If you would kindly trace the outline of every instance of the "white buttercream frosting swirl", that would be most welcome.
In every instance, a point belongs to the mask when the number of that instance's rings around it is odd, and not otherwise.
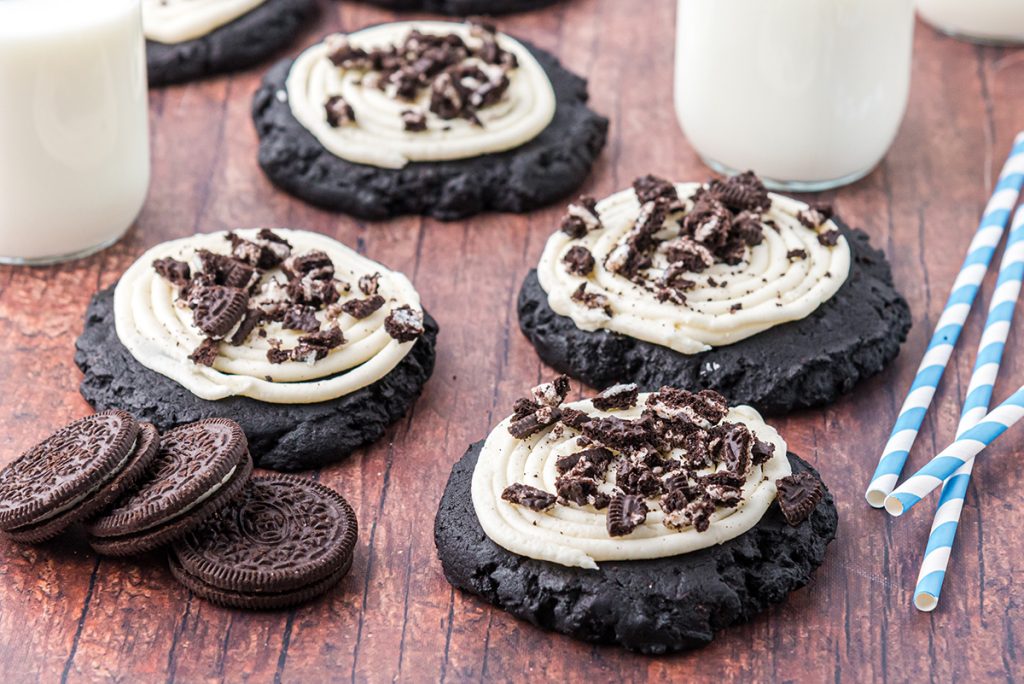
[[[743,259],[735,266],[719,261],[701,272],[685,275],[694,285],[684,292],[685,302],[660,301],[655,290],[608,269],[604,262],[633,228],[642,209],[632,188],[612,195],[597,203],[601,226],[576,239],[559,230],[549,238],[538,266],[538,279],[555,313],[571,318],[579,329],[590,331],[604,329],[667,347],[684,354],[692,354],[739,341],[781,324],[808,316],[838,291],[848,276],[851,259],[849,245],[842,236],[831,247],[818,240],[820,233],[837,229],[830,220],[817,229],[804,225],[797,216],[809,206],[792,198],[770,194],[771,206],[761,214],[763,241],[746,249]],[[574,274],[562,259],[574,245],[588,248],[596,263],[592,272],[585,276]],[[583,283],[587,292],[607,298],[607,308],[587,306],[572,296]],[[655,281],[669,265],[665,255],[657,251],[646,276]],[[659,236],[668,239],[680,234],[679,220],[670,216]],[[701,184],[684,183],[674,186],[687,205]]]
[[[411,162],[441,161],[475,157],[519,147],[539,135],[552,122],[556,106],[555,94],[544,69],[523,45],[507,35],[497,34],[498,46],[515,55],[519,66],[507,72],[510,84],[501,100],[476,112],[480,125],[462,118],[443,119],[428,111],[430,92],[424,92],[413,102],[393,98],[378,88],[365,82],[363,70],[336,67],[328,58],[329,48],[325,41],[310,47],[295,60],[288,75],[285,92],[292,114],[332,154],[348,161],[385,168],[400,168]],[[455,34],[471,45],[477,41],[466,24],[435,21],[385,23],[350,34],[346,38],[353,47],[369,50],[400,43],[413,28],[427,34]],[[340,96],[354,111],[355,123],[333,127],[327,121],[325,104],[331,96]],[[406,131],[401,112],[412,109],[420,111],[426,115],[426,131]]]
[[[719,506],[711,516],[709,526],[704,532],[692,527],[673,529],[664,524],[665,515],[656,498],[647,499],[648,513],[645,521],[627,536],[611,537],[607,530],[606,512],[593,507],[557,504],[548,510],[538,511],[502,499],[502,492],[511,485],[521,483],[552,493],[556,493],[557,463],[558,457],[580,451],[577,441],[580,433],[564,425],[551,426],[525,439],[516,439],[508,431],[511,419],[504,420],[490,433],[481,451],[472,477],[472,499],[475,512],[486,535],[498,545],[518,555],[568,566],[596,569],[598,562],[651,559],[684,554],[719,544],[743,534],[759,522],[777,496],[776,481],[791,474],[786,443],[774,428],[767,425],[756,410],[747,406],[731,408],[723,421],[743,424],[759,439],[774,446],[774,454],[762,465],[751,465],[746,474],[740,505],[731,508]],[[596,409],[590,400],[563,405],[595,416],[613,415],[623,419],[638,419],[648,394],[641,394],[636,407],[610,413]],[[615,485],[614,472],[600,488],[610,494]],[[713,472],[711,466],[700,473]]]
[[[405,275],[390,270],[326,236],[305,231],[274,229],[274,233],[291,243],[293,255],[320,249],[331,258],[337,277],[353,286],[352,297],[360,296],[354,286],[361,277],[379,273],[378,292],[386,304],[362,320],[341,312],[335,320],[345,337],[345,343],[329,351],[325,357],[314,362],[288,360],[283,363],[271,363],[266,356],[273,340],[279,340],[283,347],[294,347],[304,332],[286,329],[278,322],[265,323],[266,337],[252,333],[240,347],[222,343],[212,367],[196,364],[188,358],[206,337],[194,326],[192,310],[176,298],[176,288],[156,273],[152,265],[155,260],[169,256],[196,266],[198,249],[219,253],[231,253],[226,232],[201,234],[160,244],[145,252],[125,273],[114,290],[115,329],[121,342],[141,364],[175,381],[201,399],[216,400],[239,395],[266,402],[298,404],[324,401],[349,394],[381,379],[400,363],[416,342],[399,342],[384,329],[384,321],[392,310],[405,305],[422,312],[418,294]],[[281,275],[272,271],[262,274],[261,296],[272,296]],[[235,230],[235,234],[251,240],[258,230]],[[327,312],[319,311],[316,315],[322,322]]]
[[[266,2],[266,0],[143,0],[142,9],[144,34],[147,39],[166,44],[175,44],[199,38],[231,22]]]

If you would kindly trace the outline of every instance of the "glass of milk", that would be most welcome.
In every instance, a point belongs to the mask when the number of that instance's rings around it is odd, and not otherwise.
[[[952,36],[974,42],[996,44],[1024,44],[1024,0],[917,0],[918,11],[922,18],[939,30]]]
[[[0,263],[42,264],[82,257],[116,242],[133,222],[145,199],[150,177],[146,65],[139,0],[0,0]]]
[[[750,169],[764,177],[771,188],[795,191],[815,191],[841,186],[863,177],[875,167],[890,147],[904,114],[908,98],[914,23],[913,0],[678,0],[675,93],[677,115],[686,137],[709,166],[723,174]]]

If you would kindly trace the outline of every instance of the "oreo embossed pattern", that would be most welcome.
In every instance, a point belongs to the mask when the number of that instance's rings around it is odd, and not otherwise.
[[[110,410],[74,421],[42,440],[0,471],[0,529],[14,541],[37,544],[54,538],[81,523],[91,546],[100,554],[125,557],[173,547],[170,560],[172,574],[198,596],[228,607],[259,609],[281,608],[301,603],[328,591],[346,575],[351,566],[358,528],[355,512],[340,494],[321,484],[295,476],[275,475],[252,478],[253,464],[244,430],[231,419],[213,418],[179,426],[162,434],[150,423],[140,422],[124,411]]]

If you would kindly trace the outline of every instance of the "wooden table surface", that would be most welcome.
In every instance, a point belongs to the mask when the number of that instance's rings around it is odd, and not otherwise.
[[[139,222],[116,247],[78,263],[41,269],[0,268],[0,463],[5,463],[57,426],[90,411],[76,390],[81,376],[71,360],[86,303],[96,289],[110,284],[149,245],[195,232],[251,226],[286,226],[326,232],[411,277],[441,327],[436,370],[416,408],[377,444],[319,473],[357,509],[361,533],[351,573],[329,597],[293,611],[256,614],[221,609],[189,596],[157,557],[124,561],[99,559],[75,536],[36,548],[0,541],[0,681],[360,681],[511,680],[553,678],[580,681],[711,678],[722,682],[771,680],[1005,681],[1024,671],[1024,601],[1016,590],[1024,576],[1024,540],[1018,516],[1023,481],[1014,455],[1022,433],[1012,431],[978,464],[941,605],[933,615],[914,611],[910,601],[934,503],[896,521],[866,506],[862,494],[1014,133],[1024,126],[1024,52],[955,43],[919,23],[910,106],[894,147],[879,169],[853,186],[826,195],[849,223],[865,228],[891,259],[897,284],[912,305],[914,327],[897,363],[830,408],[776,421],[792,449],[816,465],[835,494],[841,517],[838,537],[810,585],[747,625],[735,627],[696,653],[654,659],[581,643],[536,629],[449,587],[442,575],[432,540],[433,515],[451,465],[471,442],[481,439],[524,390],[550,374],[518,331],[514,304],[520,281],[537,259],[562,210],[557,206],[525,216],[490,215],[448,224],[414,217],[370,224],[312,209],[272,188],[256,166],[256,139],[248,111],[262,69],[150,93],[154,181]],[[677,127],[672,104],[673,0],[571,0],[563,5],[502,20],[502,27],[558,55],[569,68],[590,78],[593,106],[611,118],[610,141],[584,190],[601,196],[648,172],[678,179],[703,179],[709,175]],[[911,463],[919,464],[952,436],[983,318],[976,310],[928,420]],[[329,30],[350,30],[392,18],[394,14],[347,2],[330,8],[294,49]],[[1020,335],[1013,333],[997,396],[1001,398],[1024,377]]]

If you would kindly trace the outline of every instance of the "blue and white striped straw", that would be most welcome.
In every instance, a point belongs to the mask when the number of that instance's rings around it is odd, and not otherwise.
[[[939,486],[1024,416],[1024,385],[1015,393],[985,416],[981,421],[944,449],[919,471],[908,478],[883,500],[886,510],[894,516],[900,516]]]
[[[957,430],[957,437],[976,425],[988,412],[991,399],[1024,276],[1024,208],[1019,208],[1015,214],[1007,244],[1001,262],[996,287],[992,298]],[[974,462],[973,458],[962,466],[944,483],[919,574],[914,595],[914,606],[923,611],[932,611],[937,607]]]
[[[865,495],[869,505],[881,508],[887,496],[895,487],[973,303],[1024,183],[1024,131],[1016,136],[1013,147],[969,247],[968,252],[909,392],[896,421]]]

